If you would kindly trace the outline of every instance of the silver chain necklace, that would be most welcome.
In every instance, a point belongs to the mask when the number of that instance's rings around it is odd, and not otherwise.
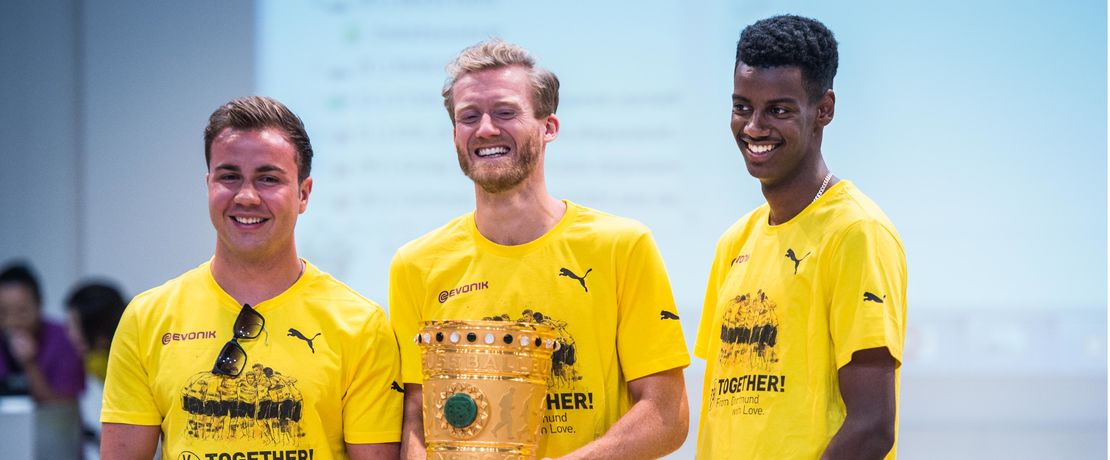
[[[813,202],[817,201],[818,197],[819,199],[825,191],[828,184],[832,176],[830,171],[825,177],[819,189],[813,199]]]

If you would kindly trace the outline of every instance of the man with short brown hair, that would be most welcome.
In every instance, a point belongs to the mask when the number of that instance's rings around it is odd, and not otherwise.
[[[383,309],[298,256],[293,233],[299,215],[306,210],[314,179],[310,175],[312,150],[301,120],[278,101],[264,97],[247,97],[228,102],[212,114],[205,136],[209,212],[218,239],[212,260],[135,298],[125,310],[111,347],[102,415],[102,456],[106,459],[150,459],[161,435],[163,459],[251,458],[380,459],[397,457],[403,397],[396,389],[401,370],[396,343]]]

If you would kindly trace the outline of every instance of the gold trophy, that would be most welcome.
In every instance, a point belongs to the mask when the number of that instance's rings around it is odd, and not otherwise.
[[[503,321],[428,321],[415,340],[422,348],[424,430],[428,458],[448,460],[533,459],[536,454],[553,352],[559,347],[554,329],[541,324]]]

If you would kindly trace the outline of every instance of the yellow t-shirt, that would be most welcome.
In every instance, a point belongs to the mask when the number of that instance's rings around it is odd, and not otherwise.
[[[838,369],[849,363],[854,351],[885,346],[901,366],[905,329],[907,272],[903,248],[896,230],[879,208],[848,181],[841,181],[791,220],[775,227],[768,224],[768,206],[764,204],[729,228],[719,240],[709,279],[694,355],[707,360],[697,450],[699,459],[817,459],[842,424],[846,413],[838,384]],[[896,456],[893,447],[887,458]]]
[[[237,378],[211,374],[217,355],[232,336],[232,326],[242,307],[212,279],[209,261],[175,279],[135,297],[124,313],[111,346],[101,422],[160,426],[163,436],[162,459],[246,458],[347,459],[345,444],[399,442],[403,399],[400,384],[400,363],[396,341],[382,309],[309,263],[300,279],[282,294],[253,306],[265,319],[264,333],[255,339],[238,340],[247,355],[247,365]]]
[[[642,224],[567,202],[567,212],[555,227],[537,240],[513,247],[492,243],[477,232],[473,212],[455,219],[444,226],[401,247],[392,262],[390,278],[390,316],[401,345],[404,382],[422,383],[419,347],[411,340],[426,320],[500,318],[516,321],[541,322],[555,327],[562,347],[554,356],[541,435],[540,456],[561,456],[603,435],[630,406],[627,381],[690,364],[665,267],[649,231]]]

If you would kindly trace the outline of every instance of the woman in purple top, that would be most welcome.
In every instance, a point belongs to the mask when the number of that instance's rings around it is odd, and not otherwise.
[[[45,320],[42,315],[40,286],[29,268],[21,264],[7,266],[0,275],[0,391],[7,394],[18,393],[28,394],[39,404],[47,404],[55,402],[74,402],[84,388],[85,377],[83,364],[77,351],[69,340],[64,326]]]

